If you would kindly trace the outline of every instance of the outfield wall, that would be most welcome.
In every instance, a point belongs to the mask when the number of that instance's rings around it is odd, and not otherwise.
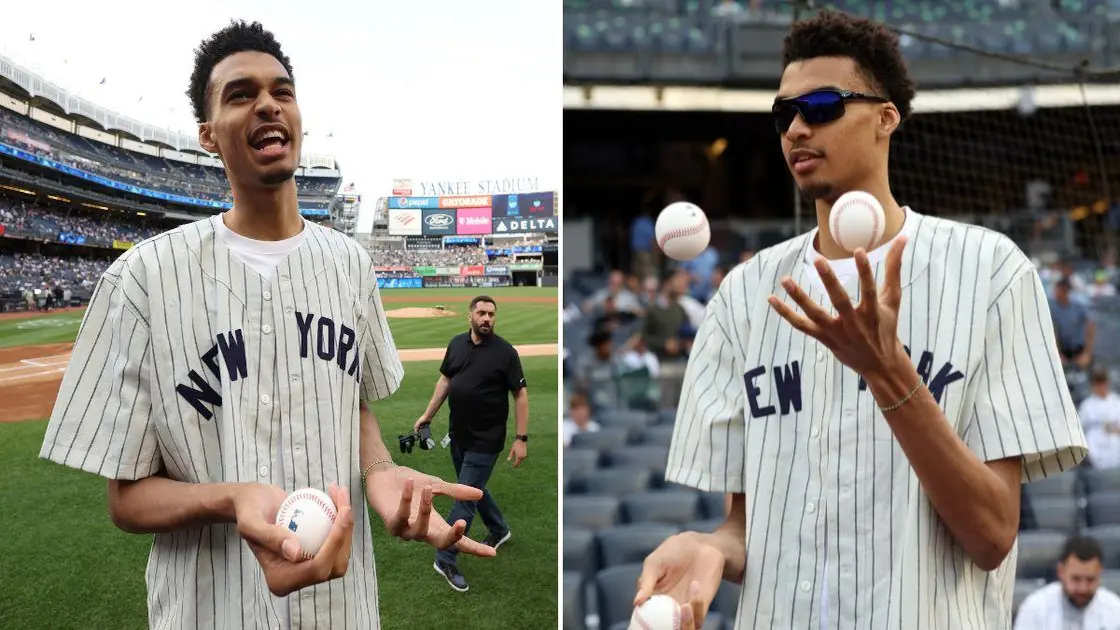
[[[543,265],[535,263],[523,263],[504,265],[467,265],[446,267],[424,266],[375,266],[374,270],[378,275],[378,287],[383,288],[489,288],[519,286],[553,286],[544,281]]]

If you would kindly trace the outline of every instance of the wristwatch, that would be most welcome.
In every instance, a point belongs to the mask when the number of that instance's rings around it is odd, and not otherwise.
[[[528,435],[516,435],[514,439],[519,440],[527,443],[529,438]]]

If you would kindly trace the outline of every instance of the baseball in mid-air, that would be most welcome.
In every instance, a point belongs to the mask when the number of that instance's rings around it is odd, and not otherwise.
[[[309,559],[317,553],[326,539],[337,516],[337,509],[332,499],[325,492],[312,488],[305,488],[291,493],[281,505],[276,518],[276,523],[293,532],[301,545],[304,559]]]
[[[707,248],[710,238],[710,227],[706,216],[702,209],[690,202],[675,202],[665,207],[658,216],[655,226],[655,233],[659,248],[669,257],[681,261],[693,259]]]
[[[675,599],[668,595],[652,595],[648,600],[634,610],[627,630],[681,630],[681,608]]]
[[[872,194],[862,191],[850,191],[840,196],[832,206],[829,217],[829,228],[834,241],[851,254],[858,248],[863,248],[869,252],[883,235],[885,230],[885,213],[880,203]]]

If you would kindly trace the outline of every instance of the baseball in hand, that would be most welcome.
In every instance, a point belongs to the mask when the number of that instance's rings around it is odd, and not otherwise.
[[[672,597],[665,595],[654,595],[633,611],[628,630],[681,630],[681,607]]]
[[[883,235],[885,230],[885,217],[883,208],[877,199],[869,193],[861,191],[851,191],[840,196],[832,206],[829,217],[829,230],[834,241],[850,253],[861,247],[869,252]]]
[[[655,233],[659,248],[669,257],[681,261],[693,259],[707,248],[710,238],[710,227],[705,213],[697,205],[687,202],[675,202],[664,208],[658,216],[655,226]]]
[[[304,559],[314,557],[324,542],[337,516],[337,509],[333,501],[325,492],[312,488],[305,488],[291,493],[281,505],[276,518],[276,523],[294,533],[302,548]]]

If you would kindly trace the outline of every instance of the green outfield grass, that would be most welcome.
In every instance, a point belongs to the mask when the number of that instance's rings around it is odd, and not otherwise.
[[[0,424],[0,495],[5,499],[5,514],[0,520],[0,539],[3,543],[4,588],[0,590],[0,614],[4,627],[55,630],[98,628],[121,630],[146,628],[144,573],[151,537],[123,534],[111,524],[105,508],[105,480],[36,459],[46,425],[42,422]],[[529,459],[516,471],[503,461],[488,484],[510,523],[513,537],[495,558],[483,559],[462,556],[460,566],[472,586],[468,593],[455,593],[432,568],[433,549],[418,543],[405,543],[387,536],[380,521],[373,517],[383,627],[387,630],[429,630],[453,625],[462,630],[505,628],[541,629],[558,627],[558,591],[557,361],[556,357],[523,358],[530,393],[531,413]],[[439,365],[434,362],[406,363],[406,376],[400,391],[374,408],[381,421],[386,441],[395,447],[397,434],[408,432],[430,396]],[[430,452],[394,453],[396,459],[420,470],[450,479],[453,474],[449,453],[439,448]],[[441,437],[447,426],[446,406],[432,425]],[[437,498],[436,506],[445,516],[450,504]],[[486,535],[479,522],[475,535]]]
[[[381,291],[386,310],[410,307],[431,307],[442,305],[457,315],[441,318],[408,319],[390,318],[390,326],[398,347],[402,349],[445,347],[449,338],[467,329],[466,316],[470,300],[479,293],[489,295],[498,301],[498,334],[515,344],[553,343],[557,341],[558,309],[556,302],[524,302],[504,301],[509,298],[534,298],[557,299],[557,288],[518,287],[493,289],[390,289]],[[46,313],[38,317],[0,322],[0,348],[39,344],[72,342],[76,336],[84,311]]]

